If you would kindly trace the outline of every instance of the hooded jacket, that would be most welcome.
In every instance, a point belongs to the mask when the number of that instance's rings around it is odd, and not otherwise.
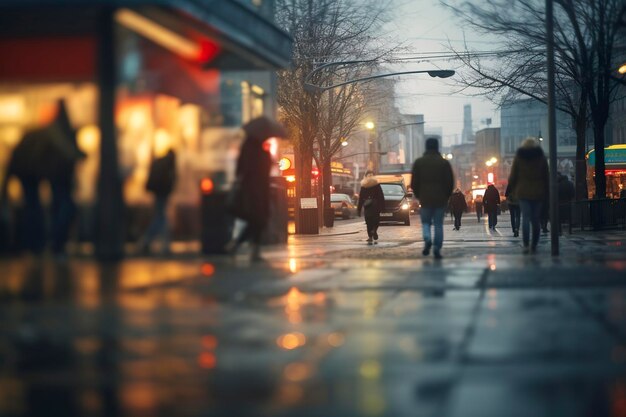
[[[520,147],[517,151],[516,155],[514,159],[509,178],[509,187],[511,192],[520,200],[535,200],[542,201],[546,199],[548,195],[549,176],[548,171],[548,164],[542,149],[537,146],[532,147]]]
[[[452,169],[448,161],[444,159],[436,150],[427,150],[422,157],[418,158],[413,165],[411,185],[415,196],[420,202],[423,207],[446,207],[449,198],[453,190],[454,184]]]
[[[453,213],[462,213],[467,210],[467,205],[465,197],[461,191],[455,191],[451,196],[449,202],[450,207]]]
[[[366,217],[372,215],[378,215],[384,207],[385,201],[382,189],[376,178],[370,176],[364,178],[361,182],[361,189],[359,193],[358,210],[359,216],[364,206],[365,208],[365,213]],[[372,200],[372,203],[366,203],[367,200]]]

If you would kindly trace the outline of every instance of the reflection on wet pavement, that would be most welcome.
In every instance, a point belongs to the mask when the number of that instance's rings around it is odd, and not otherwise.
[[[449,239],[444,262],[418,257],[417,228],[387,228],[380,233],[386,241],[373,251],[359,240],[361,235],[293,239],[289,247],[267,250],[267,262],[252,265],[243,258],[131,259],[113,265],[77,259],[61,264],[46,258],[20,258],[0,261],[0,416],[315,416],[626,416],[626,286],[624,282],[625,258],[621,245],[605,245],[600,257],[582,256],[575,250],[558,260],[547,256],[521,257],[518,245],[508,237],[485,236],[478,225]],[[563,247],[596,247],[572,238]],[[493,251],[488,247],[494,239],[504,240]]]

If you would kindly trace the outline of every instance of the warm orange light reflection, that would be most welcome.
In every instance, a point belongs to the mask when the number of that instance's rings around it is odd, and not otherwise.
[[[215,367],[217,362],[217,360],[215,354],[211,352],[203,352],[199,355],[198,359],[198,363],[202,368],[207,369],[211,369]]]
[[[298,348],[306,343],[306,337],[301,333],[290,333],[280,336],[277,340],[278,346],[284,349],[288,350],[292,350]]]
[[[344,344],[345,338],[343,334],[338,332],[333,332],[328,335],[327,340],[330,346],[334,347],[338,347]]]
[[[312,369],[311,365],[304,363],[292,363],[286,366],[284,371],[284,375],[285,379],[293,382],[297,382],[302,381],[308,378],[312,375]]]
[[[203,348],[211,350],[215,350],[218,344],[218,341],[216,337],[212,335],[207,335],[202,337],[202,344]]]
[[[495,264],[491,264],[493,265],[489,265],[491,266],[489,267],[491,271],[495,271],[497,268]]]
[[[210,263],[203,263],[201,267],[201,272],[203,276],[205,276],[209,277],[213,275],[215,271],[215,267]]]
[[[291,258],[290,260],[289,258],[289,268],[290,272],[294,273],[297,272],[298,268],[297,267],[297,261],[295,258]]]

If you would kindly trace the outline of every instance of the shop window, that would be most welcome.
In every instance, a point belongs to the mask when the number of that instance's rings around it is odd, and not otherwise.
[[[253,85],[245,81],[241,82],[242,100],[242,123],[245,123],[264,114],[264,97],[265,93],[263,89],[257,85]]]

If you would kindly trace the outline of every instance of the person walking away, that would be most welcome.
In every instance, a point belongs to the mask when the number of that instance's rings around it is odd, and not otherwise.
[[[484,208],[487,213],[488,217],[488,225],[491,230],[495,230],[497,223],[497,215],[498,207],[500,204],[500,195],[494,184],[489,184],[483,196],[483,204]]]
[[[16,176],[21,184],[24,197],[24,211],[20,221],[20,244],[26,249],[35,254],[42,253],[46,245],[46,229],[44,212],[39,195],[39,188],[41,181],[48,180],[51,186],[52,194],[51,216],[52,248],[54,255],[63,257],[70,227],[75,213],[75,207],[72,196],[75,163],[86,156],[77,146],[75,131],[72,129],[65,104],[61,99],[57,104],[57,113],[52,123],[47,126],[27,132],[13,150],[2,187],[1,199],[6,202],[8,182],[12,176]]]
[[[74,188],[76,163],[86,156],[78,147],[76,137],[76,131],[72,128],[65,103],[61,100],[58,104],[58,112],[56,118],[51,127],[50,132],[51,149],[56,150],[48,155],[49,166],[48,179],[50,183],[52,193],[51,220],[52,253],[57,259],[65,257],[65,247],[67,243],[71,226],[76,214],[76,205],[72,196]]]
[[[534,139],[528,137],[517,151],[512,166],[508,181],[511,192],[515,194],[519,201],[522,217],[522,237],[524,254],[535,253],[540,237],[540,225],[542,206],[548,195],[549,178],[547,161],[542,149]],[[532,226],[532,240],[530,240],[530,230]]]
[[[521,211],[518,200],[512,191],[509,183],[505,191],[505,195],[510,214],[511,224],[512,229],[514,237],[519,237],[519,232],[521,217]]]
[[[564,221],[571,222],[571,203],[575,197],[575,187],[572,181],[569,180],[568,176],[558,172],[558,189],[559,211],[559,235],[562,235],[562,225]]]
[[[234,255],[243,242],[250,241],[252,246],[251,261],[261,261],[260,248],[262,234],[269,220],[270,212],[270,173],[272,165],[272,160],[266,140],[273,137],[287,138],[287,133],[282,126],[264,116],[252,120],[243,126],[243,130],[245,137],[237,163],[236,172],[236,180],[232,190],[229,205],[229,209],[232,214],[246,222],[245,228],[224,247],[227,252]]]
[[[483,205],[482,196],[478,195],[477,195],[475,199],[475,207],[477,219],[480,224],[483,214]]]
[[[422,253],[425,256],[429,255],[431,249],[434,245],[434,256],[437,260],[442,258],[441,251],[444,239],[443,226],[444,212],[449,198],[453,190],[454,180],[451,166],[449,162],[443,158],[439,152],[439,144],[436,138],[428,138],[425,144],[426,151],[423,156],[419,158],[414,162],[412,170],[411,188],[413,189],[415,198],[419,200],[421,205],[420,214],[423,232],[424,246]],[[431,228],[434,224],[434,241],[431,235]]]
[[[384,196],[382,188],[374,176],[372,171],[368,169],[364,178],[361,182],[361,189],[359,193],[359,199],[357,209],[359,217],[363,209],[367,230],[368,237],[367,241],[368,245],[374,244],[378,244],[378,235],[377,231],[380,223],[380,213],[384,207],[385,203]]]
[[[454,230],[460,230],[461,224],[461,220],[463,212],[467,210],[467,204],[464,196],[460,189],[457,188],[453,193],[450,198],[450,208],[453,214],[454,218]]]
[[[173,149],[169,148],[164,155],[153,159],[150,166],[148,179],[146,185],[146,190],[150,192],[154,195],[154,212],[152,220],[145,234],[141,240],[140,247],[140,252],[149,254],[153,240],[161,235],[162,243],[162,247],[161,251],[164,255],[169,253],[170,245],[170,239],[169,226],[167,218],[167,207],[169,198],[174,188],[176,180],[176,155]]]

